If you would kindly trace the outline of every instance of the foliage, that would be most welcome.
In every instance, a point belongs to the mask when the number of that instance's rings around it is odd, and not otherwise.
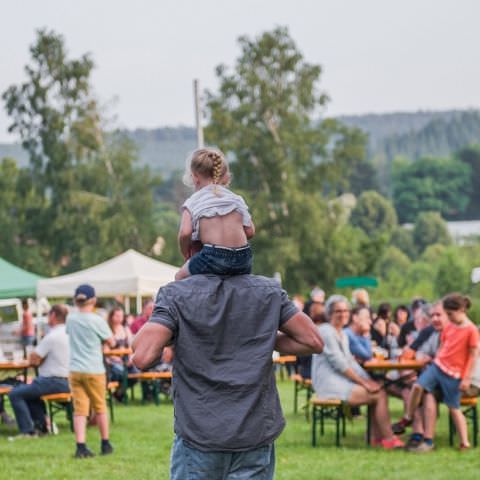
[[[438,211],[445,217],[455,217],[465,210],[469,201],[469,193],[471,189],[470,176],[470,167],[459,160],[438,158],[424,158],[412,163],[398,162],[394,165],[393,174],[393,197],[396,210],[401,222],[413,222],[421,211]]]
[[[23,209],[24,215],[15,219],[17,229],[21,234],[14,237],[22,266],[27,266],[30,246],[35,246],[38,266],[43,265],[43,274],[54,274],[64,271],[73,271],[96,263],[130,248],[148,253],[155,237],[151,220],[153,187],[158,184],[158,179],[150,175],[148,169],[137,169],[134,164],[138,156],[133,144],[121,134],[106,135],[102,127],[102,120],[97,103],[91,92],[90,77],[94,64],[88,55],[69,60],[62,36],[40,29],[36,42],[30,49],[31,61],[25,68],[27,79],[23,84],[10,86],[3,95],[7,111],[12,121],[9,130],[19,135],[30,160],[29,169],[21,170],[17,182],[21,183],[26,199],[16,198],[14,203]],[[9,175],[11,189],[15,184],[14,175]]]
[[[307,63],[285,28],[278,28],[255,39],[244,37],[239,38],[241,53],[232,72],[221,64],[216,71],[220,86],[216,93],[208,92],[207,109],[209,124],[206,130],[207,141],[217,145],[235,160],[232,164],[235,186],[248,200],[257,228],[254,244],[256,272],[271,275],[276,271],[281,272],[288,288],[301,289],[309,283],[333,284],[336,272],[343,263],[345,270],[350,270],[351,257],[355,252],[340,249],[344,238],[351,238],[351,232],[344,231],[336,215],[329,216],[327,204],[320,194],[348,191],[348,179],[343,173],[365,158],[365,136],[359,132],[348,128],[329,118],[319,123],[311,120],[323,107],[327,99],[318,86],[321,70],[320,66]],[[330,261],[334,256],[341,257],[339,266],[333,268]]]
[[[412,230],[401,226],[397,226],[397,227],[393,229],[391,236],[390,245],[396,247],[405,254],[408,258],[413,259],[416,257],[417,251],[416,246],[414,242]]]
[[[466,263],[457,253],[454,249],[447,249],[442,256],[438,264],[437,272],[434,283],[435,285],[435,290],[439,296],[456,291],[465,292],[468,290],[470,283],[470,270]]]
[[[463,163],[469,166],[471,171],[471,193],[468,205],[465,212],[464,218],[469,219],[480,219],[480,146],[476,145],[472,146],[466,147],[460,150],[457,155],[458,159]]]
[[[423,252],[428,245],[439,244],[447,245],[451,243],[451,238],[446,225],[440,215],[436,212],[423,212],[418,215],[413,230],[413,236],[415,244],[417,247],[419,252]]]
[[[383,254],[377,265],[377,270],[379,274],[382,278],[389,278],[397,273],[405,272],[409,269],[411,262],[407,255],[395,246],[389,246],[383,253]]]
[[[392,205],[385,197],[374,191],[367,191],[362,193],[358,199],[357,203],[351,214],[351,223],[365,231],[370,236],[385,233],[390,234],[397,223],[396,213]]]

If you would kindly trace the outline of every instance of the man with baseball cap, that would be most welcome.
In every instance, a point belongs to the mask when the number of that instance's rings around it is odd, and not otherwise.
[[[73,395],[74,409],[74,428],[77,447],[76,449],[75,458],[85,458],[94,456],[93,452],[86,446],[86,425],[91,406],[95,413],[101,436],[101,455],[113,453],[113,448],[109,441],[109,429],[106,404],[106,376],[102,348],[104,342],[112,347],[116,344],[113,335],[106,321],[94,312],[96,301],[95,289],[90,285],[84,284],[76,288],[74,295],[74,302],[79,311],[68,314],[66,325],[67,332],[69,336],[70,348],[69,383]]]

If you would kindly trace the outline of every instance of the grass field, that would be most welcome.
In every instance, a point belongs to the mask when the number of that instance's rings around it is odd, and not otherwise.
[[[152,404],[143,405],[137,404],[115,406],[116,419],[111,436],[115,449],[114,455],[83,460],[73,460],[74,440],[63,417],[58,413],[59,435],[35,439],[7,441],[12,432],[4,426],[0,426],[0,480],[13,479],[121,479],[168,479],[170,447],[173,435],[172,419],[174,410],[170,403],[163,403],[158,407]],[[399,451],[383,451],[376,449],[367,449],[364,442],[365,420],[359,419],[347,424],[347,436],[343,441],[343,448],[334,448],[333,426],[329,428],[316,449],[310,446],[310,427],[302,413],[293,414],[293,385],[287,381],[279,381],[279,385],[287,426],[277,443],[277,458],[276,479],[309,480],[323,480],[426,479],[446,480],[459,479],[478,479],[480,475],[480,448],[462,453],[448,446],[446,409],[442,409],[440,417],[436,451],[429,454],[417,455]],[[88,432],[89,445],[95,452],[99,451],[99,437],[96,429],[90,428]],[[394,419],[400,414],[400,403],[392,400],[391,407]]]

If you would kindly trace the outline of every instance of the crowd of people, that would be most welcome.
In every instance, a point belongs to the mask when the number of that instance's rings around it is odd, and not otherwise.
[[[312,292],[310,300],[303,305],[304,310],[317,325],[326,346],[321,354],[297,358],[297,370],[305,378],[311,378],[315,393],[320,398],[342,400],[352,407],[369,404],[372,408],[372,444],[388,448],[406,447],[410,452],[428,452],[434,449],[434,437],[438,402],[444,402],[448,407],[460,438],[460,449],[470,448],[465,419],[460,409],[461,396],[478,396],[480,392],[480,362],[478,350],[479,336],[478,328],[468,319],[467,312],[470,306],[469,298],[459,294],[451,294],[432,303],[420,298],[414,299],[410,306],[400,305],[393,310],[389,303],[381,303],[375,311],[370,305],[367,291],[362,289],[353,292],[352,303],[342,295],[332,295],[326,302],[316,287]],[[376,358],[387,358],[398,361],[416,359],[425,367],[420,371],[391,371],[386,383],[384,376],[373,376],[362,368],[362,364]],[[399,422],[391,423],[387,406],[388,396],[396,396],[404,400],[405,414]],[[413,432],[405,443],[397,437],[411,426]]]
[[[231,177],[226,158],[218,149],[204,148],[194,151],[188,161],[186,176],[196,192],[182,205],[182,218],[178,239],[185,262],[173,282],[159,289],[155,302],[148,300],[138,318],[127,316],[121,307],[114,307],[105,319],[95,313],[96,293],[91,285],[79,285],[74,294],[75,310],[68,312],[63,305],[54,305],[49,315],[49,332],[29,355],[31,365],[38,367],[38,375],[31,384],[15,386],[9,395],[22,438],[34,436],[49,429],[41,396],[49,393],[72,392],[77,459],[94,456],[86,442],[86,423],[93,408],[101,439],[100,454],[112,454],[105,400],[107,379],[118,380],[137,370],[170,368],[175,351],[174,383],[175,431],[170,470],[172,480],[188,478],[217,479],[231,478],[273,478],[275,463],[275,441],[285,426],[276,385],[272,357],[275,352],[297,356],[297,369],[303,377],[310,378],[318,398],[341,400],[352,407],[371,406],[371,443],[387,450],[407,446],[409,451],[424,452],[433,450],[437,401],[446,402],[459,433],[461,449],[469,448],[465,419],[460,409],[460,395],[479,395],[478,329],[468,318],[469,298],[454,293],[431,304],[416,298],[410,306],[381,303],[374,312],[365,289],[354,290],[352,302],[340,294],[326,298],[324,290],[314,287],[307,302],[296,296],[292,302],[276,280],[251,274],[253,257],[248,240],[255,235],[255,227],[244,199],[228,190]],[[393,382],[367,372],[362,366],[373,358],[422,359],[423,372],[399,372]],[[404,416],[396,423],[391,420],[388,407],[389,394],[404,399]],[[26,308],[21,336],[24,347],[32,346],[32,318]],[[103,355],[105,349],[131,347],[135,353],[126,363],[121,356]],[[406,444],[398,436],[411,426],[414,430]],[[123,399],[125,383],[121,382],[116,399]]]
[[[137,317],[131,317],[129,326],[128,317],[121,306],[113,306],[104,318],[95,312],[95,289],[89,285],[81,285],[75,290],[73,307],[59,304],[52,305],[49,312],[47,332],[35,347],[35,335],[24,335],[33,323],[27,300],[23,302],[24,308],[20,333],[22,345],[31,347],[31,351],[25,352],[30,366],[36,369],[37,375],[29,382],[25,383],[16,378],[8,380],[13,387],[8,395],[15,419],[10,418],[1,404],[0,408],[3,422],[18,427],[19,434],[9,438],[13,440],[37,437],[56,430],[56,425],[52,426],[41,397],[48,394],[72,393],[74,408],[74,427],[77,445],[75,456],[81,458],[93,456],[93,452],[87,447],[85,437],[87,421],[91,420],[98,425],[102,440],[100,452],[104,455],[114,452],[109,439],[109,429],[106,411],[106,386],[108,381],[117,381],[119,386],[114,395],[121,402],[124,397],[124,375],[139,372],[132,363],[130,354],[126,362],[123,356],[104,355],[108,350],[131,348],[133,336],[148,320],[153,310],[153,302],[150,298],[144,302],[142,313]],[[171,369],[172,351],[167,351],[164,356],[169,360],[162,362],[162,369]]]

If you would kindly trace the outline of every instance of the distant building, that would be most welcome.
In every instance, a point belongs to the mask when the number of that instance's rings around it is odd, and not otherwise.
[[[446,222],[447,228],[451,236],[455,243],[459,244],[463,244],[468,243],[469,239],[476,237],[480,237],[480,220],[473,220],[471,221],[454,221]],[[406,223],[402,225],[402,226],[408,229],[413,229],[413,223]]]

